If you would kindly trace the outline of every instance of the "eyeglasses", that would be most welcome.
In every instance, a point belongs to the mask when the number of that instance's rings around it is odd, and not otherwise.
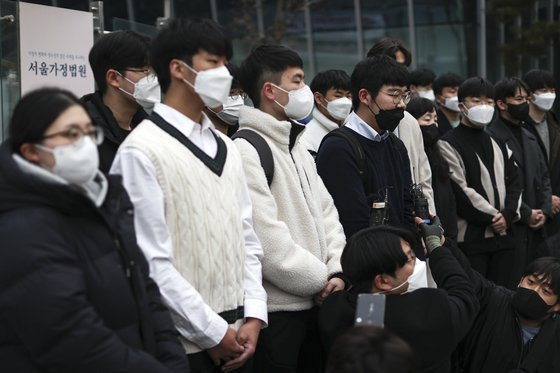
[[[69,140],[73,143],[81,140],[85,136],[89,136],[97,146],[102,143],[104,136],[102,129],[97,127],[92,128],[88,130],[84,130],[79,127],[73,127],[69,129],[64,131],[63,131],[43,136],[42,140],[55,137],[63,137]]]
[[[146,76],[150,75],[152,72],[152,70],[148,68],[127,68],[122,71],[127,71],[132,72],[144,74]]]
[[[401,101],[402,100],[403,101],[405,105],[409,103],[411,98],[411,92],[408,91],[403,93],[403,92],[399,90],[396,90],[392,91],[387,91],[389,92],[383,91],[379,91],[386,94],[392,97],[392,100],[395,105],[398,105]]]

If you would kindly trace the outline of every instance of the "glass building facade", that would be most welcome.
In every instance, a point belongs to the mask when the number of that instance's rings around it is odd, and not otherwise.
[[[451,71],[467,77],[482,74],[495,81],[506,75],[516,75],[535,67],[559,71],[558,36],[536,55],[529,55],[504,53],[509,42],[519,39],[520,32],[536,24],[559,19],[559,0],[527,0],[521,16],[500,18],[500,7],[508,3],[500,0],[190,0],[112,0],[103,2],[103,28],[106,33],[115,30],[131,29],[150,35],[157,33],[157,25],[167,18],[175,16],[212,18],[224,26],[233,40],[234,48],[233,63],[240,63],[252,47],[262,42],[281,43],[297,51],[302,57],[308,83],[318,71],[335,68],[350,71],[376,41],[385,36],[398,38],[411,48],[413,55],[412,67],[428,67],[438,74]],[[0,54],[0,88],[2,107],[2,128],[6,127],[10,112],[18,98],[17,6],[15,1],[0,0],[1,35]],[[90,10],[90,0],[28,0],[27,2],[86,11]],[[481,33],[480,14],[484,14],[485,33]],[[15,20],[7,19],[8,15],[14,15]]]

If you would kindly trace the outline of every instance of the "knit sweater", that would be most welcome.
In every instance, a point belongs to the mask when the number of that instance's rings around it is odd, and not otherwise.
[[[512,249],[514,245],[511,232],[508,228],[508,234],[498,237],[491,228],[492,219],[500,211],[511,228],[511,223],[519,219],[519,209],[521,194],[518,171],[511,153],[501,141],[492,138],[482,129],[468,127],[462,124],[460,126],[448,132],[438,143],[442,155],[449,165],[451,173],[451,179],[457,205],[458,225],[458,234],[457,241],[462,249],[469,254],[474,254],[494,251],[504,249]]]
[[[322,144],[316,159],[318,171],[331,195],[339,212],[346,236],[349,237],[358,231],[369,226],[372,209],[372,202],[384,201],[386,192],[389,204],[387,224],[416,231],[413,215],[413,203],[411,191],[411,180],[410,165],[406,150],[402,142],[393,134],[381,141],[373,141],[355,132],[352,134],[358,139],[364,152],[366,160],[365,180],[360,174],[358,163],[352,148],[348,141],[340,137],[328,137]]]
[[[313,295],[322,290],[330,276],[341,272],[340,257],[345,244],[345,238],[338,214],[331,197],[317,173],[313,158],[299,141],[303,126],[289,121],[278,121],[272,116],[257,109],[246,107],[242,107],[239,119],[240,129],[250,129],[261,135],[270,147],[273,156],[275,171],[272,183],[269,187],[256,149],[244,139],[239,138],[234,141],[240,151],[254,209],[253,214],[254,228],[263,247],[264,255],[262,263],[263,283],[268,295],[268,312],[281,311],[296,311],[310,309],[313,305]]]
[[[243,305],[244,285],[244,269],[245,249],[242,222],[239,218],[240,207],[238,203],[242,185],[238,176],[242,172],[239,154],[229,139],[222,135],[218,135],[218,151],[214,160],[200,151],[189,149],[149,120],[145,120],[122,143],[122,148],[134,148],[144,153],[155,167],[158,181],[165,197],[165,208],[166,220],[173,243],[173,265],[179,272],[200,294],[206,303],[217,313],[236,310]],[[193,344],[182,340],[188,354],[201,350]]]

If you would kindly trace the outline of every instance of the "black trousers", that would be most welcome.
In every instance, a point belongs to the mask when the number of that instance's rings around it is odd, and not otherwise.
[[[512,289],[516,287],[519,281],[514,265],[516,253],[514,249],[508,249],[479,254],[468,254],[466,255],[469,260],[472,267],[474,269],[483,275],[483,276],[497,284]]]
[[[206,351],[202,351],[197,353],[187,355],[189,360],[190,368],[190,373],[222,373],[221,367],[215,365]],[[252,365],[253,367],[253,359],[251,358],[240,368],[234,371],[236,373],[249,373],[253,372]]]
[[[254,373],[309,373],[322,372],[322,367],[324,363],[324,356],[317,326],[317,319],[318,309],[299,311],[292,311],[272,312],[268,314],[268,327],[261,331],[254,359]]]

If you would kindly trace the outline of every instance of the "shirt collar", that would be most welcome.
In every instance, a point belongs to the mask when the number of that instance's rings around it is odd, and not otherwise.
[[[353,130],[363,136],[373,141],[380,142],[386,139],[389,135],[389,131],[386,131],[382,134],[380,134],[374,129],[359,117],[354,111],[349,115],[347,123],[346,122],[345,126]]]
[[[153,111],[162,117],[167,122],[178,130],[189,139],[194,132],[194,131],[205,132],[205,131],[214,130],[214,125],[203,111],[202,114],[202,123],[198,124],[191,119],[175,109],[162,103],[156,103],[154,107]]]

